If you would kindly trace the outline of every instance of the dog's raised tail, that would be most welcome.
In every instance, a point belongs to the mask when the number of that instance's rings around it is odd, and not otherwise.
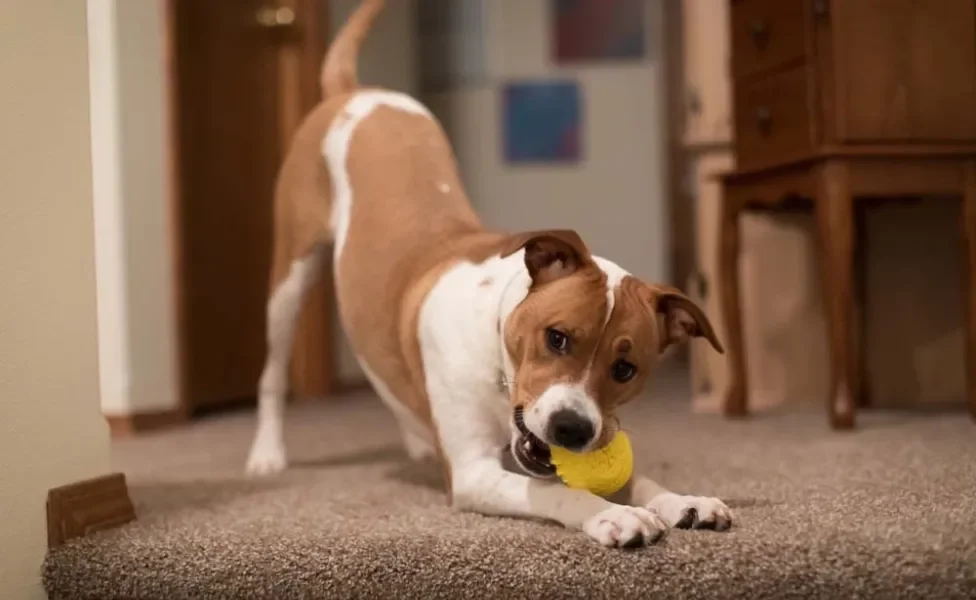
[[[385,7],[385,0],[362,0],[359,6],[339,30],[326,55],[321,74],[321,85],[325,98],[353,91],[358,88],[358,55],[363,42],[377,17]]]

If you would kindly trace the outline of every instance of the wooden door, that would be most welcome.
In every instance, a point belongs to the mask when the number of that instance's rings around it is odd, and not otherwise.
[[[171,55],[174,166],[181,384],[184,407],[195,410],[254,397],[265,357],[265,321],[271,250],[273,187],[285,146],[300,118],[318,99],[318,67],[322,54],[319,32],[325,28],[324,0],[169,0]],[[314,366],[300,371],[304,391],[326,391],[329,371],[323,289],[314,294],[319,305],[308,307],[298,364]]]

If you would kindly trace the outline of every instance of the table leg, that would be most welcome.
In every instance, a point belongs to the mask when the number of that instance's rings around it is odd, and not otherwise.
[[[721,285],[720,299],[726,332],[725,348],[728,353],[729,377],[729,385],[724,405],[725,415],[729,417],[742,417],[747,415],[747,377],[742,326],[739,273],[740,234],[738,201],[732,198],[726,189],[723,200],[719,247],[719,265]]]
[[[852,291],[854,248],[854,204],[849,183],[848,166],[841,162],[828,162],[820,170],[815,206],[821,251],[822,276],[826,307],[831,374],[831,390],[827,402],[828,413],[831,426],[836,429],[850,429],[854,427],[855,395],[853,390],[854,372],[857,367],[852,339],[853,308]]]
[[[962,197],[963,235],[965,242],[966,261],[964,268],[966,272],[966,283],[964,304],[967,324],[965,357],[966,365],[966,389],[968,406],[971,416],[976,420],[976,161],[967,164],[965,174],[965,183]]]

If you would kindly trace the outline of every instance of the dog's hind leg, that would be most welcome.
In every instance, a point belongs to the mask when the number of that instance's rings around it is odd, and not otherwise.
[[[247,464],[247,472],[252,475],[265,475],[283,470],[287,464],[286,452],[283,436],[283,422],[289,379],[289,366],[295,331],[304,298],[320,277],[326,252],[323,245],[317,244],[300,257],[292,259],[285,243],[276,242],[272,269],[271,292],[267,306],[267,351],[265,365],[260,379],[256,430]]]
[[[411,459],[418,461],[436,457],[436,450],[429,436],[425,434],[426,428],[418,419],[394,394],[390,388],[370,367],[362,357],[357,355],[357,359],[368,381],[381,400],[392,412],[401,431],[405,450]]]
[[[401,419],[399,423],[403,438],[404,446],[408,456],[415,461],[422,461],[437,458],[436,449],[427,438],[419,434],[407,423],[403,423]]]

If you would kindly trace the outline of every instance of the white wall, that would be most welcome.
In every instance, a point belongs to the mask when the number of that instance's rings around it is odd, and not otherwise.
[[[667,204],[663,196],[667,171],[662,117],[666,98],[664,86],[661,1],[646,0],[649,55],[640,63],[609,62],[584,66],[562,67],[549,63],[549,2],[518,0],[490,0],[486,1],[488,76],[486,85],[472,86],[424,98],[444,122],[454,143],[469,194],[488,226],[514,231],[539,228],[568,227],[577,229],[595,252],[616,261],[636,275],[653,280],[669,280]],[[513,78],[552,78],[575,77],[580,83],[584,106],[583,161],[577,167],[509,166],[502,161],[499,91],[505,80]]]
[[[45,598],[40,582],[40,567],[46,547],[45,494],[50,488],[109,473],[108,430],[98,410],[98,372],[91,171],[89,143],[89,108],[85,3],[54,0],[5,0],[0,25],[0,78],[5,82],[0,95],[0,179],[3,183],[3,198],[0,202],[0,365],[0,458],[0,598],[20,599]]]
[[[377,85],[415,95],[417,89],[416,62],[416,36],[413,23],[416,0],[390,0],[365,42],[360,55],[359,72],[361,83],[365,85]],[[328,0],[329,10],[328,21],[330,33],[332,37],[360,3],[360,0]]]
[[[154,0],[89,0],[92,119],[92,153],[95,209],[102,408],[106,414],[124,414],[172,409],[178,405],[175,341],[175,322],[166,151],[166,117],[161,4]]]

